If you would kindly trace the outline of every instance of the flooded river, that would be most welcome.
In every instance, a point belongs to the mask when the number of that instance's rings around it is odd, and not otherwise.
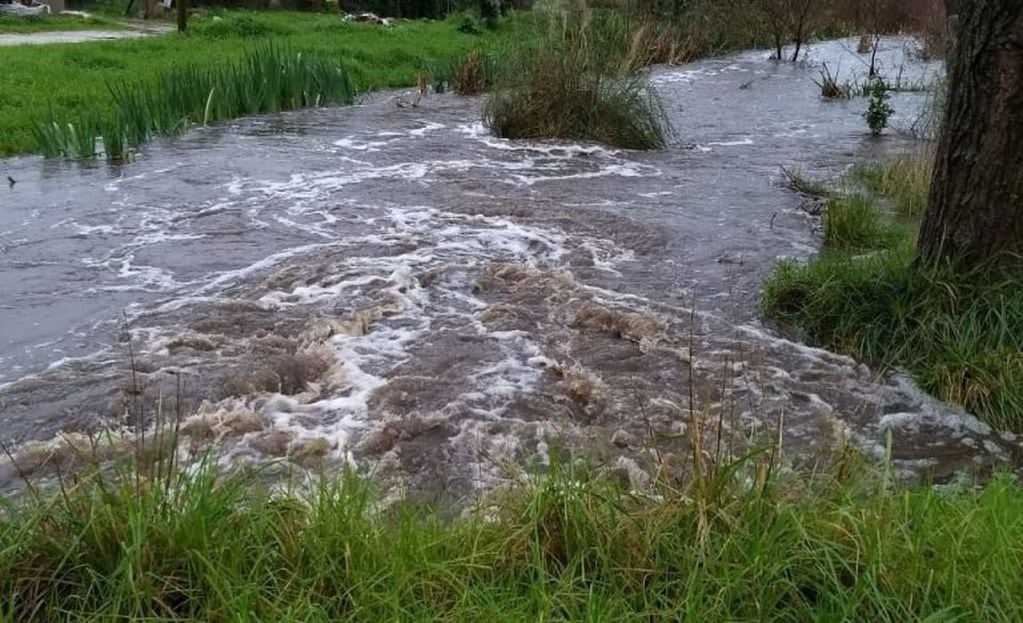
[[[438,496],[460,497],[500,480],[511,465],[545,460],[553,447],[582,451],[641,479],[645,451],[677,452],[694,423],[710,426],[730,442],[783,428],[785,454],[810,459],[848,442],[879,458],[890,430],[896,467],[905,473],[946,475],[961,467],[1013,460],[1021,445],[954,408],[931,400],[900,376],[884,377],[848,358],[788,341],[762,321],[757,311],[759,282],[779,258],[809,258],[819,246],[818,219],[804,209],[804,199],[781,186],[780,166],[799,167],[809,175],[838,177],[850,163],[907,146],[907,137],[870,138],[861,115],[866,101],[823,102],[813,82],[821,59],[847,75],[867,73],[853,40],[814,46],[809,64],[775,64],[761,51],[651,72],[678,138],[666,151],[640,153],[567,142],[515,142],[494,138],[480,125],[480,99],[432,95],[418,108],[396,106],[394,94],[376,95],[356,107],[296,112],[205,128],[146,147],[135,162],[120,167],[22,158],[0,163],[17,184],[0,192],[0,434],[12,442],[52,439],[58,432],[116,427],[145,400],[147,412],[182,410],[189,436],[217,440],[227,461],[284,457],[304,465],[345,460]],[[881,55],[884,70],[922,81],[938,75],[941,66],[908,61],[905,41],[891,39]],[[909,127],[927,96],[921,93],[897,93],[898,126]]]

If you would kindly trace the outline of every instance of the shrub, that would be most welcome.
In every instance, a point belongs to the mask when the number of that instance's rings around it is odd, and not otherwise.
[[[494,0],[478,0],[478,8],[481,19],[487,28],[493,30],[497,28],[500,12],[500,8]]]
[[[352,13],[370,12],[381,16],[411,19],[443,19],[450,11],[465,8],[466,2],[451,2],[447,0],[341,0],[340,10]]]
[[[495,90],[484,107],[484,122],[496,135],[508,138],[558,138],[592,140],[630,149],[652,149],[664,146],[670,133],[670,127],[658,97],[649,87],[644,74],[621,69],[624,62],[622,41],[628,41],[628,33],[597,30],[587,18],[581,17],[579,21],[553,27],[533,46],[522,47],[508,55],[500,70]],[[608,37],[618,38],[619,44],[608,43]]]
[[[474,20],[466,14],[459,23],[457,30],[463,34],[476,35],[480,34],[480,29]]]
[[[894,114],[894,110],[888,102],[890,98],[888,86],[880,76],[873,76],[867,87],[869,98],[868,110],[863,114],[873,136],[879,136],[888,125],[890,117]]]
[[[296,32],[293,28],[277,20],[271,20],[259,19],[253,15],[242,13],[225,13],[221,15],[215,15],[209,19],[196,20],[192,27],[194,33],[211,38],[256,38],[287,35]]]

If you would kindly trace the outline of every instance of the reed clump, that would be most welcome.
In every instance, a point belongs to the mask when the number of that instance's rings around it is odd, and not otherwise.
[[[554,19],[536,42],[512,50],[500,67],[493,91],[484,108],[484,122],[496,135],[507,138],[533,139],[556,138],[599,141],[617,147],[633,149],[656,149],[666,145],[672,131],[659,98],[649,85],[645,74],[628,66],[625,55],[628,49],[630,33],[618,24],[601,23],[585,12],[565,19]]]
[[[852,87],[846,82],[841,82],[836,71],[832,71],[825,62],[819,71],[820,79],[815,81],[820,90],[822,97],[826,99],[848,99],[852,97]]]
[[[347,70],[335,61],[319,55],[307,55],[267,43],[253,48],[236,62],[222,62],[173,68],[159,74],[155,80],[128,82],[109,85],[116,112],[108,118],[86,116],[67,122],[50,121],[37,126],[36,137],[40,152],[45,155],[78,158],[91,157],[97,153],[99,139],[106,157],[111,161],[126,160],[131,149],[155,137],[179,134],[191,125],[205,125],[242,116],[276,112],[310,106],[351,104],[354,99],[354,89]]]
[[[497,72],[498,60],[497,53],[476,49],[465,54],[454,57],[433,67],[430,72],[435,88],[439,92],[449,89],[459,95],[470,96],[482,94],[492,87]]]

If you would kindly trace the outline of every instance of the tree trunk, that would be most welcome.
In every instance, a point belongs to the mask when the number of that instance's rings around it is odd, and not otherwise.
[[[187,30],[187,0],[175,0],[176,4],[177,22],[177,28],[179,33],[185,33]]]
[[[939,139],[933,181],[919,239],[918,261],[927,264],[949,260],[967,267],[1008,259],[1015,254],[1023,254],[1023,3],[1019,0],[974,0],[960,5],[958,34],[950,74],[948,108]]]

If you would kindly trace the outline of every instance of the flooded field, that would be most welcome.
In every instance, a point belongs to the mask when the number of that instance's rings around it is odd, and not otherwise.
[[[395,94],[377,94],[356,107],[305,111],[193,130],[184,137],[147,146],[137,161],[120,167],[18,158],[0,165],[17,183],[0,191],[0,433],[12,443],[43,442],[29,447],[38,464],[77,438],[54,442],[54,435],[112,428],[160,413],[182,415],[188,437],[215,441],[226,462],[282,457],[305,466],[346,461],[440,498],[460,498],[502,480],[510,466],[545,461],[554,447],[580,451],[618,465],[629,478],[642,479],[645,452],[680,453],[693,425],[706,426],[729,447],[782,428],[786,455],[809,461],[847,442],[879,458],[891,430],[895,467],[903,473],[945,476],[962,467],[1012,461],[1022,448],[1014,436],[993,432],[973,417],[926,397],[903,377],[882,377],[858,362],[784,338],[762,322],[756,309],[760,281],[780,257],[809,258],[819,246],[818,221],[800,196],[782,187],[780,166],[801,168],[807,175],[837,178],[851,163],[907,147],[914,139],[897,134],[871,139],[861,116],[866,101],[823,102],[813,81],[822,60],[846,76],[867,74],[854,40],[814,45],[809,64],[775,64],[759,51],[651,72],[678,135],[665,151],[638,153],[564,142],[513,142],[494,138],[479,124],[480,99],[433,95],[417,108],[395,106]],[[911,61],[906,40],[889,39],[880,55],[883,72],[923,84],[939,74],[942,66]],[[927,98],[923,92],[900,92],[893,99],[899,128],[909,130]]]

